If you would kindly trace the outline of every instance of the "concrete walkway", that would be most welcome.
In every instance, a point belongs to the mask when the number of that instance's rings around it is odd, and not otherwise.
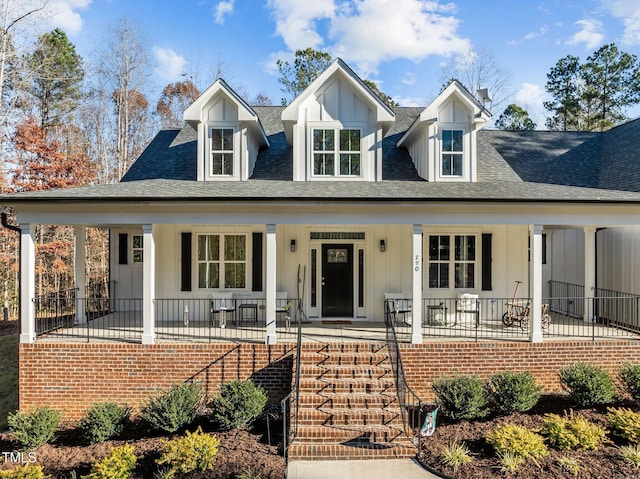
[[[413,479],[438,479],[438,477],[424,469],[414,459],[386,459],[383,460],[324,461],[292,461],[288,463],[287,479],[325,479],[334,478],[357,479],[388,479],[392,478]]]

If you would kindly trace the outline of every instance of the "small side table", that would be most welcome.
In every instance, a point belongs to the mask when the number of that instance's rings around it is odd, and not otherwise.
[[[256,325],[258,321],[257,310],[258,312],[258,305],[254,303],[243,303],[238,306],[239,323],[241,324],[245,319],[248,320],[252,319]],[[245,318],[245,315],[250,311],[254,312],[250,316]]]

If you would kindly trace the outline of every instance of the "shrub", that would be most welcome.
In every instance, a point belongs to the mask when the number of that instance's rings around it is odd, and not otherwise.
[[[187,473],[195,471],[203,471],[212,470],[214,465],[219,445],[219,441],[216,436],[202,432],[199,426],[195,433],[186,432],[185,436],[167,441],[163,441],[163,451],[161,457],[156,461],[160,465],[167,465],[169,469],[165,477],[170,478],[174,477],[177,473]]]
[[[571,474],[575,477],[577,477],[582,469],[580,463],[577,458],[565,456],[563,456],[558,459],[558,463],[561,469]]]
[[[93,464],[89,475],[83,477],[83,479],[128,479],[133,472],[136,466],[137,458],[134,454],[134,445],[124,445],[112,449],[109,455]]]
[[[493,375],[489,381],[489,385],[492,395],[492,400],[497,411],[502,414],[510,414],[514,412],[522,412],[527,411],[533,407],[539,400],[542,390],[541,386],[536,385],[534,376],[529,372],[517,373],[505,371]]]
[[[607,419],[610,425],[613,429],[614,434],[634,443],[640,442],[640,414],[626,408],[607,408]]]
[[[485,387],[482,381],[476,376],[456,376],[452,378],[442,378],[437,380],[433,383],[433,387],[440,409],[444,415],[453,419],[474,419],[486,416],[489,412],[487,406],[488,401]]]
[[[107,440],[120,434],[129,415],[129,409],[112,402],[104,402],[92,405],[82,420],[80,426],[84,438],[91,444],[99,443]]]
[[[619,453],[622,458],[637,469],[640,469],[640,445],[636,444],[631,445],[623,446],[618,448]]]
[[[171,433],[173,433],[192,422],[195,418],[197,413],[197,409],[202,397],[202,386],[198,383],[184,383],[175,385],[165,392],[149,399],[143,406],[141,410],[141,417],[147,421],[153,428]]]
[[[506,473],[515,474],[524,460],[522,456],[515,454],[506,452],[508,453],[500,454],[500,466],[499,468],[501,472]]]
[[[547,438],[552,445],[560,449],[580,450],[597,449],[602,443],[606,435],[606,430],[594,424],[582,416],[576,415],[572,412],[568,415],[561,416],[554,414],[549,414],[545,415],[543,428],[541,434],[547,437]]]
[[[454,441],[448,445],[442,448],[441,456],[441,462],[445,465],[452,467],[455,474],[461,466],[472,461],[468,447],[463,443],[461,443]]]
[[[223,429],[246,428],[250,426],[253,422],[262,412],[266,404],[268,399],[266,394],[262,388],[257,386],[249,380],[247,381],[233,381],[222,385],[219,395],[213,398],[211,405],[213,418]]]
[[[548,451],[544,443],[544,439],[539,435],[522,426],[507,423],[486,434],[485,440],[493,447],[498,454],[503,456],[508,453],[522,457],[524,459],[535,459],[546,456]]]
[[[625,363],[620,372],[620,376],[624,384],[627,391],[637,403],[640,403],[640,364]]]
[[[29,413],[10,413],[7,419],[13,438],[21,444],[25,449],[34,449],[44,444],[54,440],[56,431],[60,418],[59,412],[48,407],[45,407],[36,409]]]
[[[577,363],[560,370],[560,379],[563,386],[567,389],[574,400],[581,406],[585,407],[611,403],[616,395],[615,387],[609,374],[602,368],[584,363]]]
[[[6,470],[0,470],[0,478],[5,479],[44,479],[45,477],[43,470],[41,465],[36,465],[27,464],[23,465],[20,465],[10,469]]]

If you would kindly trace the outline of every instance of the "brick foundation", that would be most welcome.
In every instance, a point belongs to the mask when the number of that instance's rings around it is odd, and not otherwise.
[[[202,381],[208,394],[212,394],[221,383],[236,379],[252,379],[267,390],[272,400],[279,400],[290,391],[294,344],[277,345],[220,343],[212,344],[157,344],[153,345],[127,344],[68,344],[37,342],[20,345],[20,410],[27,411],[46,404],[65,412],[65,419],[78,419],[93,402],[110,400],[135,406],[158,390],[191,378]],[[432,400],[431,381],[445,375],[477,374],[485,378],[497,370],[531,371],[547,393],[561,391],[557,370],[574,362],[582,361],[601,366],[615,374],[625,361],[640,362],[640,341],[575,341],[548,341],[540,344],[499,342],[447,342],[400,346],[408,382],[423,400]]]
[[[110,400],[135,407],[143,400],[156,393],[158,389],[191,379],[202,381],[208,394],[214,393],[220,384],[236,379],[251,379],[266,389],[271,400],[279,400],[290,391],[293,360],[292,345],[282,344],[269,346],[262,344],[159,344],[151,345],[129,344],[65,344],[37,342],[33,344],[21,344],[19,356],[20,366],[19,389],[20,411],[27,411],[37,407],[47,405],[64,412],[64,418],[70,420],[79,418],[92,403]]]

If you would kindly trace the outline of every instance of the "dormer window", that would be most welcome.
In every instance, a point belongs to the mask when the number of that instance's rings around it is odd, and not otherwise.
[[[313,129],[313,150],[312,154],[313,162],[313,176],[361,176],[361,130],[357,129],[336,129]]]
[[[233,138],[234,130],[231,128],[211,128],[211,163],[210,174],[213,176],[225,175],[226,176],[233,176],[233,171],[234,157]]]
[[[442,158],[441,164],[442,166],[442,176],[463,176],[463,160],[464,156],[463,145],[463,130],[443,130],[441,142],[442,148],[441,152]]]

